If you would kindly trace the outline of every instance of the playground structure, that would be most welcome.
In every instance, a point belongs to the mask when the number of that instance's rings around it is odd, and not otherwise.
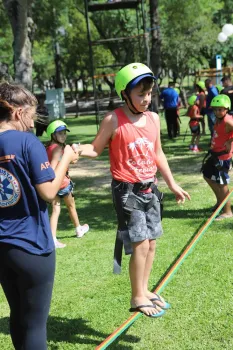
[[[126,64],[131,62],[131,58],[130,55],[127,56],[128,62],[115,62],[111,65],[95,66],[94,55],[94,48],[98,45],[104,45],[111,42],[121,42],[129,40],[137,40],[140,54],[140,61],[145,61],[144,54],[146,51],[146,61],[149,60],[148,37],[149,36],[146,30],[146,20],[144,6],[144,0],[126,0],[118,1],[96,2],[90,2],[89,0],[85,0],[85,14],[87,29],[87,36],[89,48],[89,54],[91,74],[93,90],[97,130],[99,125],[101,117],[100,106],[106,99],[109,100],[109,104],[108,108],[109,110],[113,109],[114,101],[116,97],[114,86],[114,83],[108,78],[116,76],[114,73],[106,74],[101,74],[97,72],[101,70],[103,71],[107,68],[117,68],[119,69]],[[136,10],[134,12],[136,17],[137,27],[137,35],[128,36],[124,36],[124,33],[118,37],[101,39],[97,40],[92,40],[92,36],[90,27],[91,15],[93,16],[95,12],[108,11],[112,11],[112,10],[116,11],[125,10]],[[98,98],[98,88],[96,80],[102,78],[109,87],[110,89],[110,97],[105,99]],[[143,38],[144,50],[140,45]]]

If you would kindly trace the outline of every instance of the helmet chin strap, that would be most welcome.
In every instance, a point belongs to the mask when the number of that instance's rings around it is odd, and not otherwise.
[[[125,92],[128,99],[130,103],[133,108],[133,109],[130,107],[128,102],[126,101],[128,100],[125,100],[128,107],[131,112],[136,115],[140,114],[143,112],[139,112],[135,107],[130,96],[127,92]]]

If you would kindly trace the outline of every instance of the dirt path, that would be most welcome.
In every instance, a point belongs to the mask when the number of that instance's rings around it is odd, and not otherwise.
[[[109,187],[111,181],[111,177],[109,168],[109,164],[104,161],[92,159],[88,159],[80,158],[77,164],[71,165],[70,168],[70,174],[71,178],[77,179],[82,178],[93,178],[93,187]]]

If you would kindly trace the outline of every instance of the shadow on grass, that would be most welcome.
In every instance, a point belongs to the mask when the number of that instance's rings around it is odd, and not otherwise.
[[[64,342],[72,344],[91,344],[96,346],[110,335],[96,330],[92,328],[88,325],[88,321],[81,318],[75,319],[71,319],[64,317],[49,316],[47,327],[47,340],[56,343]],[[0,333],[9,335],[9,317],[5,317],[0,319]],[[134,336],[125,334],[124,331],[124,341],[130,343],[130,344],[139,342],[141,338]],[[117,345],[117,349],[131,349],[134,347],[126,345],[126,346]],[[60,349],[60,345],[52,344],[48,347],[53,350]]]

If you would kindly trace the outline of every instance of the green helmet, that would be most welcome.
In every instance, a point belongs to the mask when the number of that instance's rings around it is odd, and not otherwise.
[[[180,93],[180,89],[175,87],[174,89],[179,95]]]
[[[231,101],[229,97],[229,96],[222,94],[215,96],[212,100],[210,106],[213,107],[223,107],[227,109],[231,108]]]
[[[125,90],[128,84],[132,81],[133,81],[133,86],[132,84],[131,89],[142,79],[146,77],[150,77],[154,79],[156,79],[153,74],[153,73],[145,64],[139,63],[131,63],[124,67],[116,74],[115,81],[115,88],[117,93],[121,100],[122,98],[121,91]]]
[[[197,96],[195,95],[193,95],[189,97],[188,102],[189,105],[192,106],[194,105],[197,99]]]
[[[201,81],[199,81],[195,84],[198,86],[203,90],[205,90],[205,82],[200,80]]]
[[[216,87],[219,93],[220,94],[223,89],[223,86],[219,85],[216,85]]]
[[[70,131],[67,126],[67,124],[60,120],[56,120],[52,122],[48,125],[46,132],[49,138],[50,137],[52,136],[50,135],[57,131],[60,131],[65,130],[69,132]]]

